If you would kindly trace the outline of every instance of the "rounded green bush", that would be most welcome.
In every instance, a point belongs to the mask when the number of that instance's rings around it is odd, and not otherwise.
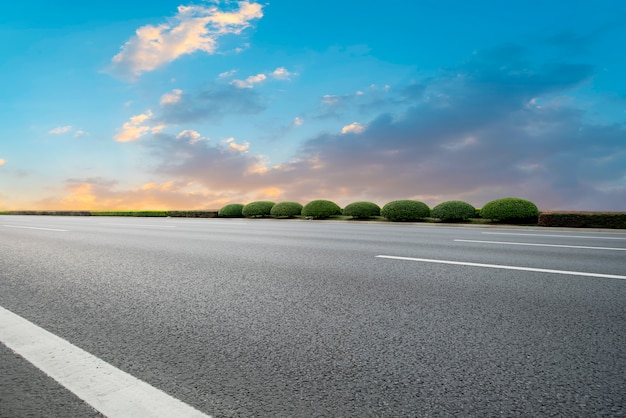
[[[313,218],[326,218],[335,215],[341,215],[342,212],[340,207],[335,203],[331,201],[325,200],[315,200],[306,204],[302,209],[301,215]]]
[[[439,219],[445,222],[464,221],[475,216],[477,210],[470,204],[463,201],[453,200],[455,201],[448,201],[441,203],[433,208],[431,212],[431,216]]]
[[[496,221],[527,221],[538,218],[539,212],[537,206],[532,202],[519,198],[501,198],[489,202],[482,207],[480,212],[481,218],[490,219]]]
[[[256,201],[247,204],[243,207],[242,211],[242,215],[246,217],[258,217],[269,216],[272,208],[275,204],[275,202],[267,201]]]
[[[343,215],[361,219],[370,218],[376,216],[380,216],[380,207],[376,204],[371,202],[364,201],[360,202],[356,202],[348,204],[343,210]]]
[[[275,205],[271,208],[270,215],[276,218],[288,218],[300,215],[303,209],[303,205],[299,203],[295,202],[280,202]]]
[[[223,207],[218,211],[218,217],[241,217],[243,216],[242,211],[245,205],[237,203],[233,203],[235,204],[230,204]]]
[[[425,203],[413,200],[395,200],[384,205],[381,211],[381,215],[391,221],[410,221],[419,220],[429,216],[430,214],[430,209]]]

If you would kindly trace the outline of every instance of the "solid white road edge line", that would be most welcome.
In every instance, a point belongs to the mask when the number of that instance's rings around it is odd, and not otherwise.
[[[401,260],[421,262],[443,264],[467,266],[500,269],[524,271],[548,273],[568,275],[604,278],[626,280],[626,276],[606,274],[570,271],[535,268],[514,266],[486,264],[479,263],[463,262],[445,260],[427,259],[406,257],[382,255],[377,255],[376,257],[381,258]]]
[[[27,229],[40,230],[50,231],[63,232],[68,232],[68,230],[60,229],[47,228],[37,227],[20,226],[10,225],[3,225],[4,227],[13,228]]]
[[[123,371],[122,371],[6,309],[0,306],[0,341],[97,410],[109,418],[154,417],[168,418],[173,417],[209,417],[203,413]]]
[[[571,245],[551,244],[526,243],[512,242],[492,241],[472,240],[454,239],[455,242],[480,243],[491,244],[516,245],[525,246],[552,247],[564,248],[583,249],[606,250],[619,251],[626,251],[626,248],[597,247],[591,246],[575,246]]]
[[[544,234],[520,233],[514,233],[492,232],[481,232],[482,234],[489,235],[505,235],[524,236],[543,237],[566,238],[594,239],[619,240],[626,240],[626,237],[617,237],[595,236],[582,236],[566,235]]]

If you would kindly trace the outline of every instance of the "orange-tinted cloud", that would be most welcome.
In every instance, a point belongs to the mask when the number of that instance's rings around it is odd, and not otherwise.
[[[177,14],[166,23],[158,25],[146,25],[136,30],[136,34],[123,45],[120,52],[113,57],[109,70],[126,77],[133,78],[145,72],[151,71],[177,59],[182,56],[199,51],[212,54],[216,51],[218,38],[227,34],[239,34],[251,24],[250,22],[263,16],[262,5],[245,1],[239,1],[237,10],[229,11],[221,11],[215,6],[179,6]]]

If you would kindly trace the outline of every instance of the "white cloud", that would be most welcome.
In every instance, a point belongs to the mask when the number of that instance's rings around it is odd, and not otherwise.
[[[165,94],[161,97],[160,104],[162,105],[173,104],[178,103],[181,99],[181,98],[183,91],[179,89],[175,89],[170,92]]]
[[[228,144],[229,148],[241,152],[247,151],[248,150],[250,145],[247,141],[242,144],[237,144],[234,137],[231,137],[223,141]]]
[[[293,126],[299,126],[303,125],[304,121],[303,119],[299,117],[295,117],[293,121]]]
[[[72,130],[72,126],[68,125],[66,126],[57,127],[48,131],[49,134],[56,135],[60,135],[68,132]]]
[[[295,76],[298,74],[287,71],[285,67],[280,67],[276,69],[270,74],[275,78],[278,79],[286,80],[290,79],[291,76]]]
[[[339,103],[340,99],[339,97],[335,95],[331,95],[327,94],[322,97],[322,103],[331,106],[336,104]]]
[[[365,126],[358,123],[358,122],[354,122],[350,124],[343,127],[341,131],[342,134],[352,133],[356,134],[360,134],[361,133],[365,130]]]
[[[197,142],[201,139],[201,134],[198,132],[194,130],[182,130],[176,137],[177,140],[187,140],[189,144],[193,144]]]
[[[234,80],[229,83],[241,89],[246,88],[252,88],[254,85],[264,81],[267,79],[267,75],[261,73],[254,76],[249,77],[244,80]]]
[[[151,127],[144,123],[152,118],[152,113],[150,109],[145,112],[131,117],[129,121],[123,124],[115,138],[116,142],[128,142],[137,140],[146,134],[151,131]]]
[[[270,73],[260,73],[256,75],[248,77],[244,80],[235,79],[229,83],[241,89],[248,88],[252,88],[256,84],[264,81],[271,77],[275,79],[282,80],[289,80],[291,76],[297,75],[297,73],[290,72],[283,67],[279,67]],[[220,77],[226,77],[234,74],[235,70],[220,74]]]
[[[208,7],[202,6],[179,6],[177,14],[166,23],[158,25],[146,25],[136,30],[136,34],[123,45],[120,52],[113,57],[110,69],[115,72],[127,77],[134,78],[145,72],[154,70],[185,55],[200,51],[212,54],[216,51],[218,38],[227,34],[239,34],[250,25],[250,21],[263,17],[262,5],[245,1],[239,1],[237,10],[229,11],[221,11],[215,6]]]
[[[87,136],[89,135],[89,133],[81,129],[79,129],[74,133],[74,137],[78,137],[76,138]]]
[[[220,78],[226,78],[230,77],[235,74],[238,70],[234,69],[232,69],[232,70],[220,73],[218,76]]]

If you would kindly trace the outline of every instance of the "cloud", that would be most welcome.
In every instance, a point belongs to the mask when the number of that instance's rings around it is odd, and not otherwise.
[[[192,182],[200,184],[208,190],[238,191],[239,194],[245,194],[262,186],[267,187],[259,174],[267,170],[267,164],[262,156],[249,154],[250,144],[246,142],[240,143],[231,137],[217,143],[213,143],[209,141],[182,141],[173,136],[164,133],[155,135],[147,145],[158,162],[153,174],[162,175],[185,183]]]
[[[180,208],[209,207],[270,197],[305,202],[319,198],[335,200],[341,205],[360,200],[370,200],[382,204],[395,199],[420,199],[432,206],[445,200],[462,199],[478,206],[498,197],[519,196],[535,201],[541,209],[622,210],[626,195],[626,126],[622,124],[605,125],[590,121],[588,113],[577,107],[574,92],[594,76],[595,70],[592,66],[565,63],[545,65],[530,63],[525,50],[512,44],[487,51],[480,51],[458,66],[443,70],[436,76],[392,88],[364,89],[362,94],[323,97],[326,106],[346,106],[346,110],[358,109],[367,103],[374,115],[345,126],[340,132],[319,134],[309,138],[289,161],[272,167],[261,155],[251,153],[251,144],[230,138],[216,142],[202,140],[199,132],[187,128],[176,135],[155,132],[144,148],[155,161],[151,175],[155,179],[125,190],[116,190],[117,185],[94,181],[74,182],[67,190],[66,201],[101,206],[157,208],[169,205]],[[125,124],[131,137],[154,131],[155,125],[214,119],[233,112],[254,113],[265,109],[253,89],[239,89],[232,85],[215,84],[197,92],[182,92],[174,103],[163,104],[157,118],[149,111],[133,117]],[[296,117],[290,125],[297,126],[303,120]]]
[[[266,108],[257,92],[252,89],[241,89],[231,85],[212,84],[194,92],[182,92],[177,95],[177,101],[167,103],[161,107],[158,119],[161,123],[172,124],[188,123],[200,121],[215,121],[229,114],[257,114]]]
[[[177,140],[184,140],[188,142],[190,143],[188,144],[193,144],[199,141],[202,137],[200,133],[194,130],[182,130],[176,137]]]
[[[150,121],[153,115],[151,110],[147,110],[146,112],[131,117],[129,121],[123,124],[115,138],[116,142],[127,142],[134,141],[151,132],[153,128],[145,123]],[[159,131],[162,126],[157,126],[155,130]]]
[[[218,78],[227,78],[232,76],[239,70],[234,69],[232,70],[228,70],[230,71],[223,72],[218,75]]]
[[[365,130],[366,126],[362,125],[357,122],[354,122],[350,124],[343,127],[341,131],[342,134],[347,134],[349,133],[358,134],[362,133]]]
[[[173,104],[177,103],[181,100],[181,96],[183,92],[183,91],[179,89],[175,89],[170,92],[165,94],[161,97],[160,104],[163,105]]]
[[[592,67],[566,64],[538,67],[532,66],[520,57],[519,52],[499,50],[492,53],[488,52],[425,83],[411,95],[404,98],[408,106],[404,112],[380,115],[367,124],[367,130],[357,123],[345,126],[340,135],[322,134],[307,141],[293,161],[268,174],[288,193],[303,195],[302,191],[345,199],[363,196],[381,201],[399,198],[419,198],[434,204],[446,199],[465,198],[479,206],[496,197],[519,195],[536,200],[543,209],[558,208],[602,209],[593,201],[614,202],[626,195],[626,148],[623,142],[626,132],[625,125],[602,126],[587,121],[583,112],[570,103],[553,99],[589,80],[593,75]],[[528,107],[531,98],[541,98],[542,107]],[[281,180],[288,174],[297,186],[297,190]],[[360,135],[344,135],[359,129]],[[327,102],[334,103],[334,98],[326,97]]]
[[[131,188],[120,189],[118,182],[102,178],[87,178],[83,179],[68,179],[58,197],[48,197],[35,203],[29,207],[45,209],[54,208],[60,210],[127,210],[131,208],[135,210],[168,210],[219,209],[222,201],[227,200],[221,192],[212,192],[195,183],[183,182],[172,180],[148,182]]]
[[[284,67],[278,67],[280,68],[275,69],[271,74],[274,78],[282,80],[288,80],[293,76],[299,75],[296,73],[290,72]]]
[[[250,22],[263,16],[262,5],[247,1],[239,1],[237,10],[223,11],[216,6],[179,6],[177,14],[166,23],[156,25],[146,25],[136,30],[136,34],[123,45],[120,52],[113,57],[109,71],[131,79],[135,78],[145,72],[152,71],[185,55],[200,51],[210,54],[215,54],[217,47],[217,40],[224,35],[231,34],[240,35],[242,31],[251,26]]]
[[[231,137],[223,141],[232,149],[242,152],[247,151],[251,145],[247,142],[242,143],[244,144],[239,144],[235,142],[235,137]]]
[[[74,128],[70,125],[66,125],[68,126],[63,126],[57,127],[47,132],[50,134],[55,135],[59,135],[64,134],[69,132]]]
[[[260,83],[266,80],[267,76],[266,75],[261,73],[247,78],[244,80],[235,80],[231,81],[231,84],[241,89],[247,88],[251,88],[256,84]]]
[[[288,71],[285,67],[280,67],[270,73],[260,73],[256,75],[250,76],[244,80],[236,79],[231,81],[230,83],[238,88],[252,88],[256,84],[260,83],[268,79],[268,77],[279,80],[289,80],[293,76],[297,75],[297,73],[293,73]],[[221,79],[223,74],[225,78],[233,74],[234,73],[232,71],[230,72],[219,74]]]
[[[2,159],[0,159],[0,167],[5,165],[6,164],[6,160]]]

